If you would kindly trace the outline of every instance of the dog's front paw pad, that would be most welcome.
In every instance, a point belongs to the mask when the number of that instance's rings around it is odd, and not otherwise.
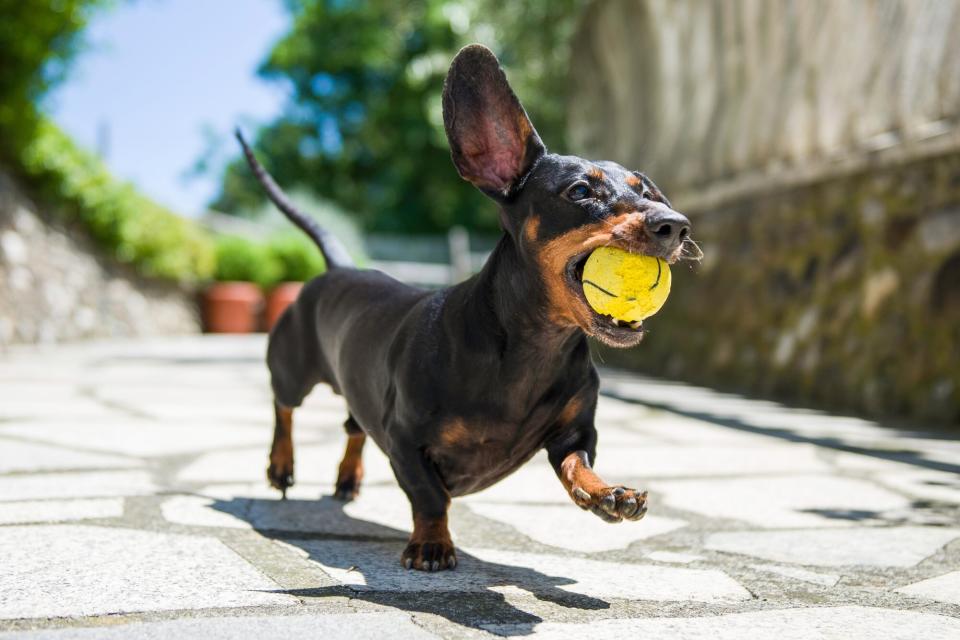
[[[450,541],[435,541],[415,542],[411,541],[404,550],[401,557],[401,565],[407,569],[415,569],[425,571],[435,571],[455,568],[457,564],[455,549]]]
[[[619,522],[624,519],[631,520],[639,520],[647,513],[647,492],[628,488],[621,486],[603,487],[592,494],[581,487],[574,487],[571,492],[571,496],[575,503],[582,508],[590,511],[607,522]]]

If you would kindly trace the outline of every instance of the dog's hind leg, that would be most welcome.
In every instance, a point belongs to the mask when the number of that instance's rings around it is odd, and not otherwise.
[[[293,409],[274,401],[276,419],[272,445],[269,458],[270,462],[267,472],[267,477],[271,485],[281,491],[285,500],[288,488],[294,484],[294,456],[292,436],[293,421],[292,423]]]
[[[334,495],[336,499],[349,502],[358,496],[363,475],[362,453],[366,438],[365,434],[350,414],[344,425],[348,438],[346,449],[339,466]]]

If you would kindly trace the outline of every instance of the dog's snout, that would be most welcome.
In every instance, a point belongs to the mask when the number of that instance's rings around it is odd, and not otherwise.
[[[670,209],[664,209],[651,212],[647,217],[644,224],[646,233],[652,241],[667,249],[675,248],[689,236],[691,226],[689,220],[683,215]]]

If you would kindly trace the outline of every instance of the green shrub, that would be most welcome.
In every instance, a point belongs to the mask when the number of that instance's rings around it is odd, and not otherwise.
[[[325,265],[318,248],[309,240],[299,235],[288,234],[275,237],[268,243],[269,251],[280,267],[278,281],[306,281],[316,276],[324,271]]]
[[[273,286],[282,277],[283,265],[274,255],[268,246],[237,236],[221,236],[216,239],[216,266],[214,278],[220,281],[243,281],[255,283],[265,288]]]
[[[78,148],[72,140],[50,121],[44,120],[38,126],[34,137],[21,153],[21,169],[40,195],[69,222],[80,222],[100,246],[120,261],[131,264],[145,275],[185,282],[194,282],[210,278],[214,269],[214,253],[212,240],[198,225],[175,214],[142,195],[130,184],[116,180],[96,157]]]

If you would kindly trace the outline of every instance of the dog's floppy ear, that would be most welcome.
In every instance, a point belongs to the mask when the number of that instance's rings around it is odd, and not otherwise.
[[[460,175],[491,196],[506,198],[546,150],[517,97],[513,92],[495,55],[487,48],[477,43],[462,49],[453,60],[444,85],[442,102],[444,123],[453,161]]]

